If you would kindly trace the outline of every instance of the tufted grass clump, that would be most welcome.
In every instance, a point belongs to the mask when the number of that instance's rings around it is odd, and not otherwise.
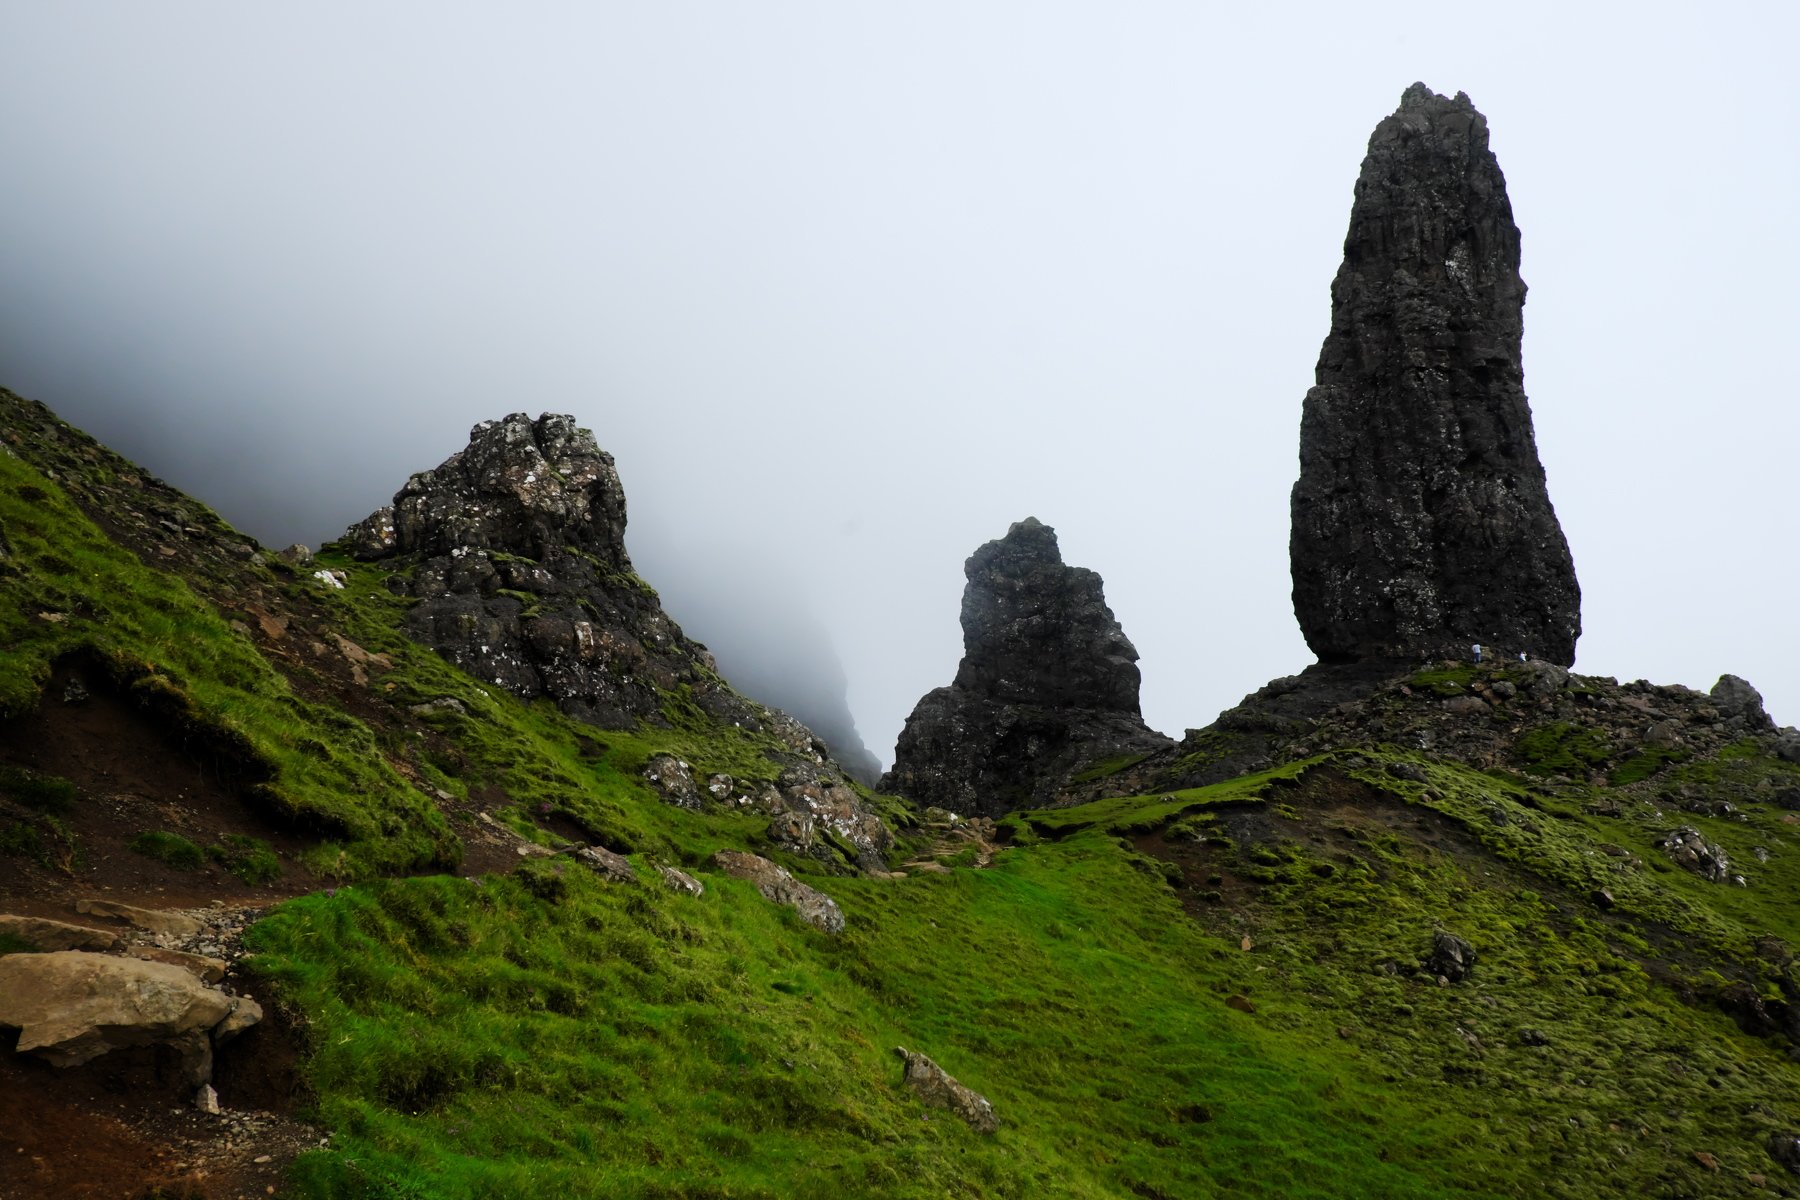
[[[40,812],[57,815],[66,814],[73,806],[76,799],[76,788],[70,780],[10,764],[0,764],[0,796]]]
[[[191,871],[200,869],[207,862],[207,853],[199,846],[181,835],[165,831],[146,831],[135,836],[128,845],[134,851],[176,869]]]
[[[280,859],[267,842],[250,836],[238,834],[225,834],[219,843],[206,848],[205,855],[246,884],[253,886],[267,885],[278,879],[282,872]]]

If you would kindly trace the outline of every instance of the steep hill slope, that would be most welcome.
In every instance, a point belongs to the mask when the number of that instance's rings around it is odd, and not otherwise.
[[[1546,665],[1321,668],[1271,687],[1170,751],[1086,781],[1094,802],[1009,816],[994,832],[883,802],[906,874],[877,877],[784,848],[764,815],[732,803],[670,804],[642,772],[656,753],[678,753],[694,775],[777,782],[792,748],[674,703],[660,722],[603,732],[473,680],[401,635],[407,606],[378,566],[339,555],[287,570],[186,499],[158,487],[31,404],[6,396],[0,487],[8,597],[3,907],[82,921],[67,905],[87,895],[203,912],[217,899],[248,924],[226,985],[256,995],[272,1015],[259,1041],[217,1065],[224,1116],[168,1115],[186,1098],[157,1057],[127,1050],[61,1071],[20,1053],[5,1058],[12,1130],[79,1121],[108,1130],[113,1157],[26,1134],[31,1153],[0,1156],[0,1195],[234,1195],[266,1179],[284,1195],[1535,1196],[1796,1194],[1787,1168],[1800,1100],[1790,1041],[1798,766],[1741,689],[1712,697],[1568,675]],[[716,865],[721,849],[760,849],[836,900],[844,931],[824,933]],[[986,1135],[908,1091],[894,1046],[927,1054],[992,1101],[1001,1124]],[[1685,824],[1724,854],[1723,881],[1693,871],[1708,860],[1658,845]],[[175,835],[201,850],[197,866],[132,849],[144,833]],[[275,872],[232,874],[231,835],[266,847]],[[554,849],[594,841],[627,856],[604,875]],[[667,887],[662,866],[703,884],[700,896]]]

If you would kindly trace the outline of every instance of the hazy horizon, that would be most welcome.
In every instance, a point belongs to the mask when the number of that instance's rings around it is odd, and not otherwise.
[[[629,551],[699,640],[726,626],[787,631],[796,671],[822,671],[805,629],[829,635],[864,742],[885,762],[911,705],[956,672],[963,559],[1028,514],[1057,528],[1066,561],[1101,573],[1109,602],[1142,655],[1146,720],[1175,736],[1310,660],[1288,600],[1287,521],[1302,398],[1310,385],[1367,135],[1413,81],[1469,96],[1487,117],[1524,243],[1526,380],[1540,451],[1584,594],[1577,671],[1708,688],[1723,671],[1748,677],[1780,723],[1800,722],[1800,641],[1789,632],[1796,564],[1787,460],[1800,435],[1787,349],[1799,318],[1800,237],[1792,220],[1800,89],[1786,60],[1800,20],[1784,5],[1515,6],[1495,14],[1391,5],[1220,10],[1183,4],[609,5],[328,4],[288,14],[221,4],[41,6],[10,0],[0,18],[14,61],[1,81],[0,170],[12,216],[0,241],[0,385],[36,398],[271,545],[328,540],[464,444],[470,424],[516,411],[573,413],[617,459],[630,503]]]

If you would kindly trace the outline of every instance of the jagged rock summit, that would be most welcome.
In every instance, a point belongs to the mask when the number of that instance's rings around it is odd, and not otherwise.
[[[408,616],[408,632],[467,671],[527,699],[548,695],[571,715],[604,727],[623,727],[660,712],[664,693],[686,684],[717,715],[741,719],[739,699],[718,685],[711,656],[666,616],[654,591],[634,574],[624,543],[626,501],[612,458],[570,416],[546,414],[535,421],[520,413],[474,426],[468,445],[434,470],[415,473],[387,507],[348,530],[344,540],[360,558],[412,557],[411,590],[420,600]]]
[[[1461,92],[1452,100],[1415,83],[1373,133],[1357,184],[1343,262],[1332,287],[1333,315],[1302,414],[1299,479],[1292,492],[1291,554],[1294,608],[1309,646],[1325,662],[1467,653],[1472,644],[1570,666],[1580,629],[1579,591],[1570,554],[1547,493],[1522,380],[1521,334],[1526,287],[1519,274],[1519,237],[1484,118]]]
[[[1013,524],[1005,537],[985,544],[968,559],[961,615],[966,650],[953,685],[930,692],[916,705],[897,742],[895,767],[884,779],[882,788],[958,812],[997,815],[1016,807],[1053,804],[1075,773],[1098,760],[1154,752],[1170,742],[1146,726],[1140,716],[1138,654],[1107,605],[1098,573],[1062,563],[1054,529],[1032,518]]]
[[[862,869],[879,870],[892,835],[850,786],[824,743],[795,718],[741,696],[720,676],[710,653],[667,616],[655,591],[635,574],[624,544],[627,502],[612,458],[570,416],[514,414],[474,426],[468,446],[434,470],[414,474],[388,506],[348,530],[342,542],[360,558],[389,560],[396,569],[389,586],[406,589],[419,600],[407,614],[407,633],[462,668],[525,699],[549,697],[567,714],[607,729],[666,722],[665,706],[693,702],[712,720],[770,734],[782,745],[785,769],[775,784],[744,790],[727,775],[715,774],[703,795],[688,764],[665,754],[654,758],[644,774],[665,801],[683,807],[751,805],[773,817],[771,839],[840,870],[839,847]]]

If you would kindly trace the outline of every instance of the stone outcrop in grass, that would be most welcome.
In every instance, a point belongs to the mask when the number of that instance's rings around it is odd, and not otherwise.
[[[1290,548],[1295,612],[1308,644],[1323,661],[1469,654],[1473,643],[1514,658],[1520,651],[1567,667],[1580,632],[1579,592],[1571,557],[1548,495],[1523,384],[1521,344],[1526,287],[1519,274],[1519,236],[1483,116],[1462,93],[1449,100],[1416,83],[1374,132],[1358,179],[1342,266],[1332,286],[1332,320],[1302,412],[1299,479],[1292,491]]]
[[[827,933],[840,934],[845,926],[844,915],[834,899],[800,882],[782,867],[757,855],[739,851],[723,850],[713,854],[713,864],[729,876],[752,882],[767,900],[793,908],[804,921]]]
[[[410,588],[419,601],[408,616],[409,633],[470,673],[528,699],[546,695],[572,716],[605,727],[623,728],[661,712],[665,693],[686,685],[714,715],[755,720],[751,707],[719,684],[710,655],[667,617],[655,592],[635,575],[625,547],[626,499],[613,460],[570,416],[546,414],[534,421],[517,413],[473,427],[468,445],[435,469],[414,474],[386,508],[350,529],[343,541],[361,558],[390,558],[410,570]]]
[[[999,1122],[991,1103],[983,1096],[957,1081],[927,1056],[896,1046],[896,1052],[904,1061],[904,1082],[925,1104],[948,1110],[960,1117],[978,1132],[990,1134],[998,1130]]]

